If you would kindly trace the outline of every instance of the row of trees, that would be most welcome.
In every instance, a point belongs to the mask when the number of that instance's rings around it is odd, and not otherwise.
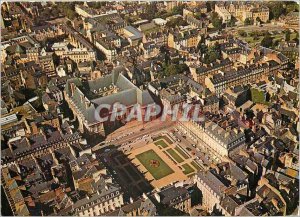
[[[189,24],[181,17],[176,17],[178,18],[171,19],[171,20],[167,22],[166,26],[168,27],[175,28],[177,26],[185,26]]]
[[[65,16],[71,20],[75,19],[77,17],[77,13],[75,11],[75,3],[73,2],[60,2],[62,3],[57,3],[58,5],[58,7]]]
[[[140,17],[143,19],[151,20],[158,17],[165,19],[166,17],[171,16],[177,14],[183,14],[183,9],[185,5],[183,4],[176,6],[172,9],[173,10],[169,12],[162,10],[158,10],[157,5],[154,1],[153,3],[152,3],[145,5],[145,8],[144,13],[140,14]]]
[[[212,25],[217,29],[221,29],[222,27],[222,18],[220,18],[216,12],[213,12],[211,17]]]
[[[275,2],[270,2],[268,6],[269,6],[270,12],[270,20],[273,19],[278,19],[281,15],[285,15],[289,13],[294,11],[299,12],[299,6],[298,2],[294,2],[292,1],[288,2],[274,1]]]
[[[189,70],[188,66],[181,61],[183,59],[175,59],[171,60],[169,50],[167,47],[163,46],[160,49],[160,51],[163,55],[164,53],[164,61],[162,67],[163,67],[163,71],[162,72],[159,76],[160,78],[167,77],[171,75],[174,75],[186,72]]]

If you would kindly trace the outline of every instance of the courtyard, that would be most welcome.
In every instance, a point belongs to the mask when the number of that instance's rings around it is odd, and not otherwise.
[[[156,180],[158,180],[174,172],[153,150],[152,149],[142,153],[136,156],[136,157],[151,174]]]
[[[130,151],[128,157],[141,173],[143,173],[145,177],[154,188],[158,187],[159,188],[167,185],[173,182],[179,181],[183,181],[194,175],[200,168],[192,156],[183,148],[179,145],[174,142],[171,136],[167,135],[161,135],[157,137],[153,137],[154,141],[147,143],[147,145],[143,145]]]

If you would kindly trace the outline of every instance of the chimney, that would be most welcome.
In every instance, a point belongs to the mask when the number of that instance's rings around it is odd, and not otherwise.
[[[144,192],[142,196],[145,200],[148,199],[148,197]]]
[[[239,133],[237,128],[234,128],[235,135],[236,134],[238,134]]]
[[[158,193],[156,193],[154,195],[156,200],[157,200],[159,204],[160,202],[160,197]]]
[[[274,206],[279,210],[280,210],[278,206],[278,200],[274,198],[271,199],[271,200]]]
[[[71,95],[72,96],[73,96],[75,89],[75,84],[74,83],[70,83]]]
[[[220,168],[216,166],[215,169],[218,175],[219,173],[220,175]]]
[[[85,100],[85,105],[86,109],[89,108],[90,104],[90,101],[89,100]]]

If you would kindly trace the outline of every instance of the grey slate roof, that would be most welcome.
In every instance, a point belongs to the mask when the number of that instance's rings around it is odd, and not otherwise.
[[[77,78],[68,80],[65,89],[66,92],[73,102],[77,107],[78,112],[82,113],[86,121],[90,124],[96,123],[97,121],[95,118],[95,113],[97,106],[103,104],[107,104],[112,105],[117,102],[127,106],[131,106],[138,103],[143,106],[150,104],[154,102],[148,91],[149,90],[141,90],[132,83],[121,73],[123,69],[122,67],[117,67],[119,68],[114,69],[112,73],[104,77],[97,79],[93,81],[84,82]],[[111,95],[102,96],[96,93],[101,88],[102,92],[106,88],[108,90],[114,87],[117,88],[118,92],[109,94]],[[72,96],[71,91],[70,83],[74,83],[76,87]]]
[[[227,188],[225,184],[218,179],[211,171],[202,171],[197,173],[198,178],[204,182],[205,184],[211,188],[213,192],[215,192],[218,197],[221,197],[223,193],[223,191]]]

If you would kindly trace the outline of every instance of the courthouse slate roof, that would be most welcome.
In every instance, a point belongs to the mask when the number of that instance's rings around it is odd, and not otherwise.
[[[133,84],[122,74],[121,74],[119,69],[114,69],[112,73],[108,75],[98,79],[91,81],[85,82],[77,78],[73,79],[69,79],[65,88],[66,93],[70,98],[77,108],[77,113],[82,113],[86,121],[90,124],[96,123],[97,121],[95,118],[95,112],[98,105],[105,104],[113,105],[114,103],[118,102],[126,106],[131,106],[135,104],[140,104],[141,106],[145,106],[154,102],[148,91],[149,90],[141,90]],[[101,95],[96,93],[99,89],[103,90],[109,90],[116,87],[117,91],[106,94]],[[71,83],[75,84],[76,87],[72,94],[71,87]]]
[[[198,178],[204,182],[218,197],[221,197],[223,193],[223,192],[227,187],[225,183],[224,183],[220,180],[210,171],[202,171],[197,173]]]

